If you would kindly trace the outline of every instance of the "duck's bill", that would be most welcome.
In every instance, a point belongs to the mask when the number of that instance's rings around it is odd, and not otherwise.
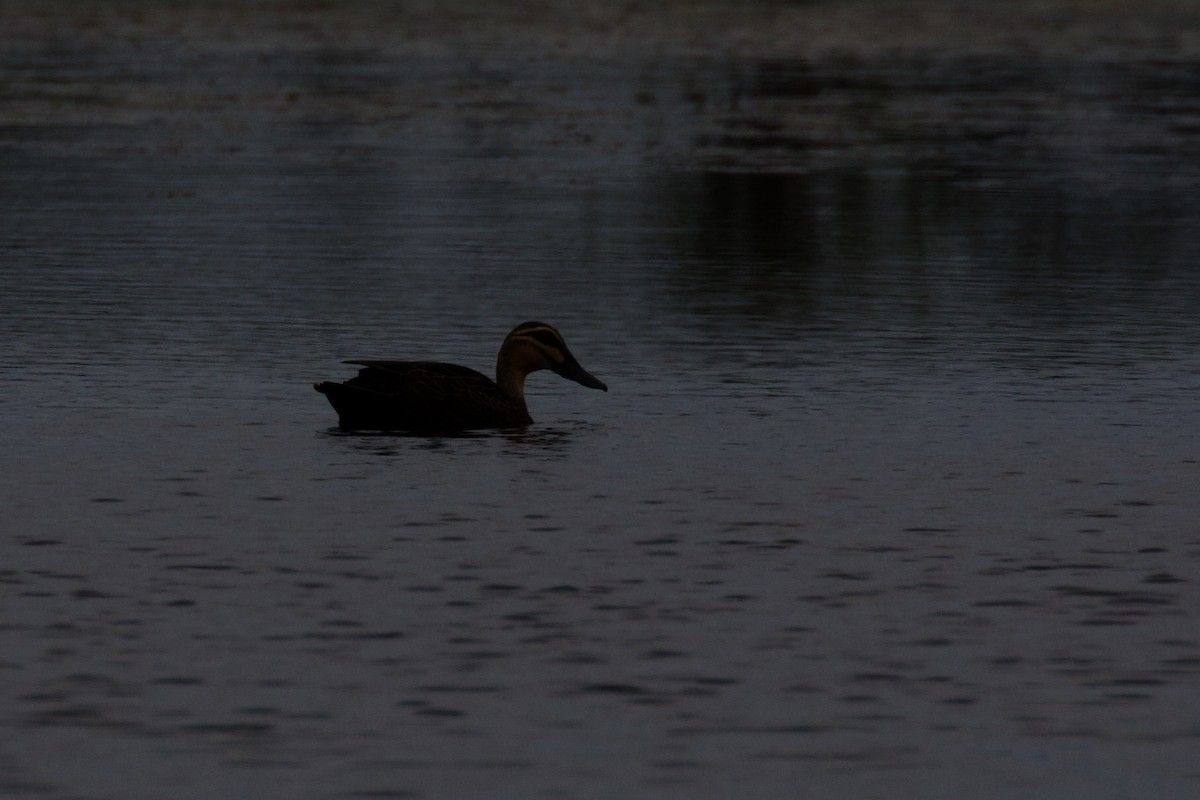
[[[573,358],[569,357],[567,360],[553,369],[557,374],[581,384],[585,387],[607,391],[607,386],[588,372]]]

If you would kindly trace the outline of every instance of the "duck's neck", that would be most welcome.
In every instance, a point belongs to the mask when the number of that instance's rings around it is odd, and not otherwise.
[[[497,367],[496,382],[501,392],[523,407],[525,406],[524,387],[526,372],[509,354],[502,351],[498,358]]]

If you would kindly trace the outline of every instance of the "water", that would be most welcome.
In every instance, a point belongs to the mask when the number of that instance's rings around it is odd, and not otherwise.
[[[431,11],[403,38],[370,3],[337,20],[319,9],[204,16],[144,3],[121,15],[75,11],[53,37],[34,10],[9,10],[0,168],[0,373],[4,435],[0,788],[11,797],[729,797],[753,785],[755,797],[1193,797],[1199,689],[1196,387],[1200,381],[1197,158],[1184,146],[1197,121],[1195,56],[1164,44],[1179,20],[1166,10],[1117,36],[1103,25],[1065,54],[1025,29],[1035,51],[962,51],[953,36],[915,54],[860,48],[785,59],[775,39],[699,55],[652,24],[620,35],[501,16],[496,33],[446,33]],[[439,437],[344,435],[312,382],[350,376],[344,357],[438,358],[489,371],[503,334],[526,318],[556,323],[583,365],[611,387],[599,394],[541,372],[531,378],[529,430]]]

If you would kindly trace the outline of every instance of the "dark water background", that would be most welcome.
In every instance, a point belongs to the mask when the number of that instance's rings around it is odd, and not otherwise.
[[[1188,4],[1015,3],[1003,15],[979,3],[520,7],[150,3],[0,5],[0,398],[3,534],[0,538],[0,794],[16,797],[773,797],[1193,798],[1199,786],[1200,678],[1197,388],[1200,384],[1200,68]],[[488,371],[504,333],[526,318],[555,323],[607,395],[539,373],[528,386],[535,425],[523,432],[435,438],[343,435],[312,381],[349,376],[343,357],[438,358]]]

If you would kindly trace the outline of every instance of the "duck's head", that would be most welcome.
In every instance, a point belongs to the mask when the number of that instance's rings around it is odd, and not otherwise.
[[[552,325],[533,321],[523,323],[512,330],[504,341],[499,353],[497,367],[497,383],[506,391],[523,397],[523,385],[525,376],[534,371],[547,369],[587,387],[607,391],[607,386],[584,369],[573,356],[560,333]]]

